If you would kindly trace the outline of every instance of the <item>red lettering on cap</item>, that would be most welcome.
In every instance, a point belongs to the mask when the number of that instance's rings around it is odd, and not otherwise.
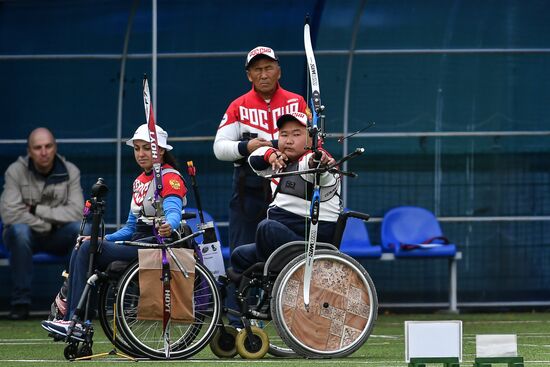
[[[260,47],[253,50],[249,53],[249,58],[253,57],[259,54],[269,53],[273,53],[273,49],[264,47]]]

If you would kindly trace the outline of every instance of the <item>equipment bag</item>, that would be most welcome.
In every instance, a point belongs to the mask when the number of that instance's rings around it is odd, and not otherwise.
[[[164,297],[162,283],[161,279],[162,275],[162,250],[158,249],[138,249],[140,295],[138,305],[138,319],[143,320],[163,320]],[[186,278],[179,269],[175,261],[167,254],[170,266],[171,314],[171,322],[190,323],[195,321],[194,312],[194,291],[195,269],[195,261],[192,249],[174,248],[172,250],[183,267],[187,271],[189,276]]]

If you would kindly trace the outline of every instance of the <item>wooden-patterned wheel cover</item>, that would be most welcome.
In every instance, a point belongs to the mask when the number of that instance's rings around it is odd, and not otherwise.
[[[303,279],[304,269],[303,265],[291,276],[282,292],[282,304],[284,321],[294,337],[307,346],[318,351],[329,351],[342,349],[357,339],[366,327],[370,313],[370,302],[366,287],[356,273],[347,264],[327,259],[319,259],[314,261],[310,291],[310,301],[309,312],[304,308],[303,291]]]

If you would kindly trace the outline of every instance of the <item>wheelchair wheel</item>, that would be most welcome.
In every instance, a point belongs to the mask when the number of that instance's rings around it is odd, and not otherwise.
[[[88,344],[83,344],[79,346],[77,352],[77,358],[82,358],[92,356],[93,354],[92,346]],[[92,358],[86,358],[88,359],[84,359],[84,360],[88,360]]]
[[[100,284],[98,297],[99,299],[98,312],[98,316],[100,324],[106,336],[115,347],[123,353],[136,358],[145,357],[144,353],[140,353],[129,345],[127,342],[122,339],[119,331],[117,329],[116,338],[113,338],[114,335],[113,330],[114,308],[116,300],[116,282],[113,280],[109,280]]]
[[[236,342],[235,342],[238,332],[236,328],[231,326],[225,326],[223,327],[219,327],[210,343],[210,348],[213,354],[220,358],[232,358],[237,355]]]
[[[237,351],[242,358],[247,359],[259,359],[263,357],[267,352],[269,348],[269,340],[268,336],[262,329],[255,326],[250,327],[253,335],[249,336],[244,328],[237,335],[235,341]]]
[[[271,338],[270,341],[268,351],[269,354],[275,357],[286,358],[294,358],[298,356],[296,352],[295,352],[290,348],[283,342],[279,343],[274,343]]]
[[[201,263],[196,263],[194,285],[194,323],[179,323],[171,322],[170,333],[170,359],[177,359],[187,358],[195,354],[208,344],[216,330],[221,310],[221,302],[215,280],[209,271]],[[140,320],[137,316],[137,307],[140,293],[139,284],[139,263],[130,266],[119,282],[117,301],[117,323],[122,336],[134,349],[152,358],[159,359],[165,359],[163,332],[163,320]]]
[[[374,284],[365,269],[355,260],[347,255],[331,250],[319,250],[315,255],[310,290],[310,300],[309,311],[305,309],[303,298],[303,284],[305,255],[301,255],[290,262],[281,272],[274,283],[271,310],[275,326],[280,336],[296,353],[308,358],[327,358],[348,356],[362,346],[371,334],[377,316],[378,302]]]
[[[68,360],[73,360],[77,358],[78,356],[78,344],[70,343],[64,348],[64,357]]]
[[[273,320],[261,320],[263,321],[260,327],[268,334],[269,338],[269,343],[268,354],[269,354],[275,357],[284,358],[294,358],[298,357],[297,353],[292,350],[280,337],[277,333]]]

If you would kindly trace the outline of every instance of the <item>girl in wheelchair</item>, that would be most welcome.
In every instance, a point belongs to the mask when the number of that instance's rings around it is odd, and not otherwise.
[[[137,247],[116,245],[114,241],[143,239],[152,236],[153,232],[152,228],[155,211],[151,199],[154,195],[153,175],[152,171],[153,163],[150,140],[147,125],[143,124],[135,132],[132,138],[127,141],[127,145],[133,147],[135,159],[138,165],[144,171],[134,180],[130,210],[126,224],[116,232],[106,235],[101,243],[99,254],[95,258],[94,268],[102,271],[112,262],[118,260],[131,262],[137,259]],[[186,202],[186,189],[183,178],[179,171],[174,156],[169,152],[173,147],[167,144],[168,133],[157,125],[158,151],[162,158],[162,174],[163,189],[160,193],[165,222],[158,227],[158,234],[163,237],[171,237],[174,231],[180,228],[182,208]],[[90,235],[82,238],[81,244],[76,246],[71,255],[68,283],[67,305],[60,305],[59,309],[66,308],[65,314],[60,314],[61,318],[43,321],[41,326],[51,333],[66,336],[74,314],[86,285],[90,256]],[[77,340],[83,341],[83,325],[77,322],[72,331],[71,336]],[[62,299],[55,300],[62,303]]]

